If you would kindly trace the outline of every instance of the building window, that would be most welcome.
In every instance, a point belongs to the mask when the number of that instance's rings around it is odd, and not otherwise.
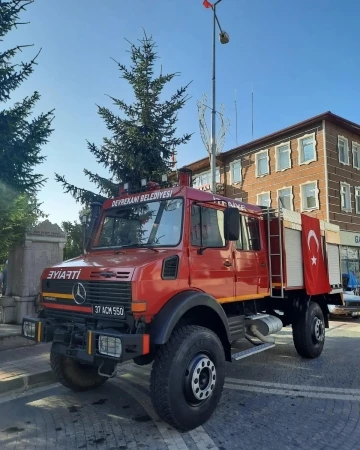
[[[231,183],[233,184],[241,182],[242,178],[241,167],[241,161],[235,161],[230,164],[231,179]]]
[[[257,205],[259,206],[270,207],[271,205],[271,197],[270,192],[266,192],[258,194],[257,195]]]
[[[207,171],[198,174],[194,176],[193,185],[193,187],[197,188],[198,187],[207,185],[211,185],[211,171]],[[220,184],[220,169],[218,166],[216,169],[216,182]]]
[[[353,167],[357,169],[360,169],[360,144],[356,142],[352,142],[353,161]]]
[[[344,211],[350,212],[351,210],[351,191],[350,186],[348,183],[342,182],[344,183],[340,183],[341,203],[341,209]]]
[[[278,203],[281,207],[286,209],[289,210],[293,210],[293,200],[292,187],[287,187],[278,190]]]
[[[360,187],[355,187],[355,203],[356,213],[359,214],[360,214]]]
[[[309,210],[318,209],[319,207],[318,193],[317,182],[311,182],[303,184],[299,187],[301,188],[302,210]]]
[[[314,133],[303,136],[303,137],[298,139],[299,159],[299,164],[307,164],[311,162],[316,161],[316,148],[315,133]]]
[[[339,162],[343,164],[349,165],[349,158],[348,143],[348,139],[342,136],[338,136],[338,152]]]
[[[268,150],[264,150],[259,152],[255,154],[256,175],[258,177],[260,177],[269,174],[269,161]]]
[[[216,170],[216,182],[219,183],[220,183],[220,168],[217,167]]]
[[[342,267],[343,279],[345,282],[345,288],[352,288],[351,286],[347,286],[347,278],[351,271],[352,271],[359,280],[360,276],[360,261],[359,248],[355,247],[341,246],[341,257]]]
[[[290,143],[285,143],[283,144],[279,144],[281,145],[275,147],[276,165],[276,171],[282,171],[291,168],[291,160],[290,155],[291,151],[290,147]]]

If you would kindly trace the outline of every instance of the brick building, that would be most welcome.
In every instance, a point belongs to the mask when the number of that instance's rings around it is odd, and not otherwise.
[[[236,198],[248,203],[266,206],[277,207],[279,196],[287,209],[306,213],[340,226],[341,233],[343,273],[353,270],[360,277],[360,126],[330,112],[327,112],[220,154],[217,158],[217,191],[231,198]],[[210,172],[209,159],[205,158],[186,166],[193,171],[194,187],[206,190],[210,189]]]

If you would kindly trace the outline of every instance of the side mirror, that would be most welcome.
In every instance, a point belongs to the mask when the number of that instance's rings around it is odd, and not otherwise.
[[[239,210],[236,208],[226,208],[224,214],[224,236],[226,241],[237,241],[240,236],[240,223]]]

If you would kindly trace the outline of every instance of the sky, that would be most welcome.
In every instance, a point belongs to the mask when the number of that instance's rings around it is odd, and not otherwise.
[[[181,73],[166,89],[165,95],[170,95],[176,89],[191,82],[188,93],[191,97],[179,115],[178,134],[194,133],[190,143],[178,148],[178,168],[207,155],[199,133],[197,103],[205,93],[211,101],[212,37],[212,11],[203,7],[201,0],[36,0],[21,17],[22,22],[31,22],[11,32],[4,41],[6,47],[21,44],[34,44],[22,52],[22,59],[30,59],[42,48],[34,73],[13,95],[12,101],[20,100],[37,89],[42,97],[34,113],[55,109],[54,130],[42,153],[48,158],[37,169],[49,179],[38,195],[44,211],[53,223],[77,219],[81,206],[53,179],[56,171],[70,182],[86,189],[95,189],[83,172],[84,168],[104,176],[108,175],[87,148],[87,141],[100,145],[107,131],[97,112],[97,105],[113,108],[108,95],[131,102],[133,98],[131,89],[122,78],[112,58],[129,66],[129,41],[134,43],[146,33],[153,36],[159,56],[157,71]],[[217,9],[221,26],[231,37],[228,45],[216,44],[216,88],[217,109],[223,103],[230,126],[224,147],[226,151],[251,140],[251,92],[254,92],[254,139],[258,138],[326,111],[330,111],[360,124],[359,89],[360,79],[359,34],[360,1],[352,0],[222,0]],[[236,131],[235,97],[237,105],[237,127]]]

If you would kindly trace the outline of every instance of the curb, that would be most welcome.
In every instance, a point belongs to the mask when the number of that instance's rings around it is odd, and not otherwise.
[[[25,347],[32,346],[36,345],[36,342],[30,340],[25,338],[20,334],[10,334],[6,335],[0,335],[0,351],[2,350],[6,350]]]
[[[14,391],[25,391],[31,388],[36,387],[44,386],[58,382],[52,370],[48,368],[48,370],[41,372],[25,375],[21,375],[0,381],[0,396],[6,394],[12,393]],[[120,364],[119,368],[125,369],[133,363],[130,361],[121,365]],[[121,373],[121,370],[118,370],[118,373]]]
[[[38,386],[42,386],[58,382],[57,381],[51,369],[46,371],[27,375],[22,375],[0,381],[0,395],[8,393],[12,391],[22,390],[26,390],[33,387]]]

